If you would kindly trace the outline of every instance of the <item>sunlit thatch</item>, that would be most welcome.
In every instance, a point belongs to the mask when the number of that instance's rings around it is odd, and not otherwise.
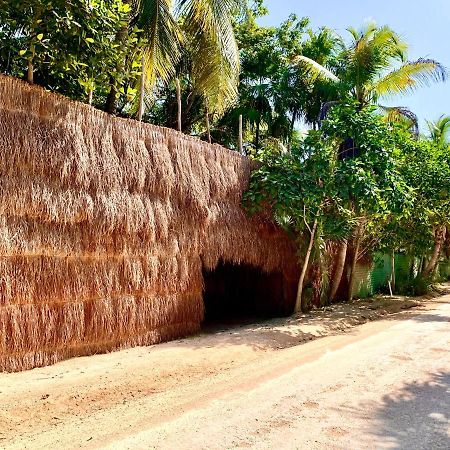
[[[113,117],[11,78],[0,77],[0,274],[0,370],[14,371],[49,364],[71,356],[90,354],[133,345],[146,345],[192,333],[198,329],[203,315],[202,286],[202,267],[214,268],[219,260],[256,265],[266,271],[282,270],[286,280],[295,274],[293,246],[285,235],[260,217],[249,219],[240,206],[241,195],[247,184],[252,163],[235,153],[218,146],[212,146],[171,130]]]

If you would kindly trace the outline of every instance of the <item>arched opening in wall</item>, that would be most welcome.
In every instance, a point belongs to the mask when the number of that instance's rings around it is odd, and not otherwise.
[[[283,276],[281,272],[264,273],[261,269],[245,264],[238,265],[220,262],[214,270],[203,269],[204,287],[203,295],[205,310],[204,326],[219,325],[234,325],[250,323],[270,318],[286,315],[286,306],[284,300],[284,293]]]

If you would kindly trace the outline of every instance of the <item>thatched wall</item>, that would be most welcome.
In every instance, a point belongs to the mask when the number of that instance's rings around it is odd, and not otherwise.
[[[213,269],[220,260],[257,266],[267,271],[282,270],[286,282],[279,301],[288,304],[292,297],[293,247],[284,234],[260,218],[249,219],[239,205],[249,177],[251,162],[235,153],[218,146],[212,146],[170,130],[116,118],[11,78],[0,76],[0,83],[0,350],[0,370],[15,371],[49,364],[68,357],[95,353],[128,346],[151,344],[188,334],[198,329],[203,315],[202,286],[202,267]]]

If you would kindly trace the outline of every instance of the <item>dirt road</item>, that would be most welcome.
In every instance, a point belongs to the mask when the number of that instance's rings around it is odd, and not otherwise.
[[[211,449],[247,448],[276,449],[361,449],[365,448],[420,449],[449,449],[450,444],[450,297],[446,295],[419,311],[401,313],[301,345],[296,344],[331,330],[335,332],[347,328],[349,313],[338,309],[338,314],[303,320],[302,328],[289,321],[241,327],[148,348],[138,348],[110,354],[69,360],[54,366],[16,374],[0,374],[0,448],[10,448]]]

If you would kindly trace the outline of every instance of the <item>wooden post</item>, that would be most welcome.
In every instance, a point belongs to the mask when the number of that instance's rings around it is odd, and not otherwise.
[[[176,85],[177,101],[177,106],[178,108],[177,115],[178,131],[181,132],[182,130],[182,113],[181,94],[181,90],[180,81],[177,77],[175,80]]]
[[[211,145],[212,142],[211,137],[210,126],[209,111],[207,103],[205,106],[206,121],[207,135],[208,141]]]
[[[31,58],[28,61],[27,80],[28,83],[33,84],[34,84],[34,71],[33,62]],[[33,52],[34,54],[34,51]]]
[[[243,118],[242,114],[240,115],[239,116],[239,132],[238,143],[239,151],[242,155],[243,153]]]
[[[145,58],[143,57],[142,56],[141,75],[140,81],[139,98],[138,120],[138,121],[142,121],[144,110],[144,104],[145,82]]]

